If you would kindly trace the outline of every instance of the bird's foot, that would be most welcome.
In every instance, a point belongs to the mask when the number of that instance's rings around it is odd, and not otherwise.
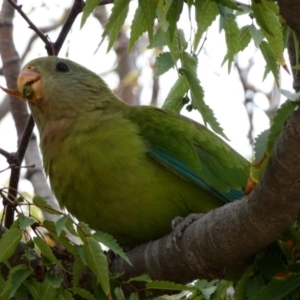
[[[185,229],[186,228],[195,221],[199,219],[203,214],[199,213],[192,213],[190,214],[184,218],[179,216],[173,219],[171,223],[172,229],[172,233],[173,237],[172,238],[175,245],[178,250],[181,251],[178,246],[176,242],[177,242],[177,239],[180,239]]]

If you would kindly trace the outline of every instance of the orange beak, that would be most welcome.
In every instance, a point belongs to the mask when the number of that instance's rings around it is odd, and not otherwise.
[[[42,89],[41,84],[41,76],[37,69],[36,68],[31,66],[27,66],[26,68],[22,70],[18,77],[17,82],[18,91],[23,99],[27,99],[31,104],[37,104],[43,97]]]
[[[32,104],[37,104],[43,97],[41,83],[41,76],[40,74],[35,67],[31,66],[28,66],[24,69],[23,69],[19,75],[17,80],[17,84],[18,90],[14,90],[6,88],[0,87],[2,90],[11,95],[19,98],[25,101],[27,100]]]

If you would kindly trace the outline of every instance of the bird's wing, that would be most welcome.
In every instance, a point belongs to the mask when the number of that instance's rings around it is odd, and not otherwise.
[[[220,138],[205,127],[189,119],[169,111],[151,107],[141,106],[127,108],[124,112],[124,117],[129,119],[139,125],[141,137],[145,140],[149,147],[148,153],[153,159],[181,177],[215,194],[217,197],[226,202],[234,200],[243,196],[243,188],[245,187],[248,175],[249,162],[235,151]]]

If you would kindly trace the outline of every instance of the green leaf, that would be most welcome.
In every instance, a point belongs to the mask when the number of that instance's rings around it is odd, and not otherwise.
[[[129,297],[129,300],[139,300],[139,296],[138,292],[134,293],[131,293]]]
[[[174,283],[175,282],[163,281],[154,281],[146,283],[146,289],[157,289],[170,290],[174,290],[181,291],[183,290],[187,291],[191,291],[195,290],[195,287],[191,287],[186,285]]]
[[[277,300],[284,299],[284,297],[288,295],[294,290],[300,286],[300,274],[291,274],[285,278],[274,278],[264,287],[259,291],[256,294],[252,299],[253,300]]]
[[[296,101],[299,100],[300,96],[300,92],[296,93],[288,92],[290,91],[282,89],[281,88],[280,93],[286,97],[290,100],[292,101]]]
[[[227,52],[226,56],[228,60],[228,72],[230,72],[232,63],[234,60],[235,55],[240,51],[240,42],[241,38],[240,35],[240,31],[237,25],[236,21],[234,17],[231,17],[226,23],[224,29],[225,29],[225,33],[227,48]]]
[[[68,217],[66,224],[65,223],[66,228],[72,235],[77,236],[78,236],[78,234],[74,228],[74,225],[71,219],[71,217],[69,214]]]
[[[107,35],[109,38],[109,43],[107,51],[109,51],[112,47],[117,38],[118,35],[127,16],[129,8],[129,4],[130,0],[115,0],[114,3],[111,14],[107,23],[105,27],[105,29],[102,35],[102,39],[101,44]]]
[[[169,70],[173,67],[174,67],[174,63],[170,52],[162,52],[157,58],[155,75],[153,76],[158,77],[163,74]]]
[[[35,294],[39,295],[37,296],[39,297],[34,299],[36,300],[43,300],[56,299],[56,298],[58,291],[57,289],[53,288],[49,282],[50,281],[44,280],[42,283],[36,282],[34,286],[35,290]]]
[[[86,268],[86,265],[80,260],[76,259],[73,265],[73,286],[76,287]]]
[[[60,287],[63,280],[63,276],[61,275],[57,276],[59,275],[53,275],[49,273],[47,273],[46,276],[46,280],[50,283],[52,287],[57,288],[59,288]]]
[[[155,34],[152,41],[148,47],[146,48],[150,49],[155,48],[162,47],[166,45],[166,42],[164,34],[161,28],[159,28]]]
[[[300,65],[299,64],[294,66],[291,68],[295,70],[300,70]]]
[[[258,259],[255,264],[258,270],[265,278],[270,280],[273,276],[274,277],[276,273],[286,271],[286,266],[282,259],[273,256],[269,256],[269,257],[262,259]]]
[[[9,273],[6,280],[4,288],[0,290],[1,295],[3,296],[11,292],[14,287],[13,288],[13,283],[12,281],[14,274],[18,272],[18,271],[22,271],[28,269],[27,265],[21,264],[14,267],[9,270]],[[14,289],[17,290],[19,286]]]
[[[272,34],[272,30],[270,27],[269,21],[268,19],[268,15],[266,11],[267,10],[264,6],[262,1],[252,1],[252,7],[253,15],[255,18],[257,22],[263,31],[266,32],[271,35]]]
[[[259,163],[261,161],[265,154],[267,145],[268,138],[270,131],[269,129],[262,131],[255,139],[254,142],[254,161],[255,163]]]
[[[165,42],[168,47],[175,65],[179,58],[180,54],[186,49],[188,44],[186,42],[183,30],[178,29],[174,34],[174,38],[171,42],[169,30],[168,32],[166,27],[165,29],[164,27],[165,23],[167,23],[165,19],[164,20],[165,6],[163,5],[163,1],[158,1],[159,5],[157,7],[157,15],[159,22],[161,26],[161,31],[164,37]]]
[[[129,282],[139,281],[142,282],[151,282],[152,280],[148,274],[144,274],[142,275],[130,278],[128,281]]]
[[[261,275],[257,275],[249,280],[246,291],[246,295],[247,299],[252,299],[256,294],[265,284],[262,276]]]
[[[52,236],[55,240],[56,240],[69,252],[76,257],[77,255],[77,254],[74,248],[74,244],[69,240],[64,231],[63,230],[62,235],[58,236],[53,233]],[[45,220],[43,223],[45,224],[46,222],[46,228],[48,228],[49,221]],[[54,228],[55,231],[55,226],[53,226]],[[52,221],[51,223],[53,223]]]
[[[209,0],[205,0],[201,1],[199,0],[195,2],[196,18],[197,25],[197,29],[194,40],[194,50],[195,52],[198,47],[199,43],[203,34],[208,28],[216,18],[219,13],[219,10],[217,5],[215,1]]]
[[[84,252],[84,245],[75,245],[75,247],[74,247],[78,256],[80,258],[80,262],[81,261],[86,265],[87,265]],[[85,242],[87,242],[86,240],[85,238]]]
[[[20,265],[22,266],[22,269],[20,269],[14,272],[12,275],[11,283],[12,287],[9,294],[9,297],[13,297],[23,282],[33,273],[33,269],[31,269],[24,265]]]
[[[298,38],[295,32],[296,31],[292,31],[293,39],[294,43],[294,47],[295,55],[296,65],[300,64],[299,63],[299,43]]]
[[[274,116],[271,121],[270,132],[268,138],[266,147],[265,156],[263,160],[259,166],[252,165],[250,168],[250,175],[252,179],[256,182],[258,182],[263,172],[268,164],[270,157],[273,151],[273,149],[279,135],[282,131],[285,123],[290,114],[293,112],[298,104],[294,102],[288,100],[284,103],[283,103]]]
[[[79,236],[83,242],[84,243],[86,243],[87,236],[88,237],[92,235],[91,231],[92,231],[90,227],[85,223],[83,222],[79,222],[79,224],[77,226],[77,232]]]
[[[144,32],[146,32],[147,28],[147,24],[144,12],[140,6],[138,6],[135,13],[131,26],[130,37],[129,41],[128,52],[132,52],[131,51],[135,43]]]
[[[167,96],[163,105],[163,108],[166,109],[179,113],[184,105],[185,104],[183,100],[184,95],[186,94],[189,88],[189,86],[186,80],[185,76],[179,76],[179,77],[175,83],[172,87]]]
[[[272,119],[271,122],[270,132],[267,144],[267,154],[271,154],[273,150],[275,144],[279,135],[282,131],[284,127],[284,125],[287,119],[297,106],[297,103],[287,100],[288,101],[284,102],[276,112],[276,113]]]
[[[238,281],[236,286],[235,289],[234,299],[237,300],[242,300],[247,299],[246,296],[246,292],[248,284],[250,280],[250,276],[252,276],[254,272],[255,266],[253,263],[252,265],[250,265],[244,273],[241,279]]]
[[[76,287],[77,288],[71,288],[70,290],[74,292],[76,294],[84,298],[84,299],[91,300],[97,300],[90,292],[84,289]]]
[[[199,81],[197,77],[197,61],[196,57],[184,52],[182,55],[183,73],[185,77],[189,87],[192,99],[193,106],[201,113],[203,120],[205,124],[209,124],[214,131],[222,136],[227,139],[226,135],[224,134],[223,130],[214,115],[212,110],[205,104],[204,99],[204,93]]]
[[[252,25],[249,26],[249,31],[251,35],[255,45],[255,47],[259,47],[260,43],[263,41],[264,37],[263,33],[252,24]]]
[[[253,14],[262,31],[266,37],[269,43],[269,46],[280,65],[284,65],[285,63],[283,56],[284,43],[283,39],[282,28],[279,17],[279,10],[278,6],[275,2],[267,0],[262,0],[258,1],[252,1],[252,6]]]
[[[45,199],[39,196],[34,196],[32,200],[33,203],[39,208],[44,211],[45,211],[50,214],[57,215],[61,215],[62,213],[56,210],[49,205]]]
[[[122,287],[117,287],[114,289],[114,293],[115,295],[117,300],[126,300],[125,296],[121,288]]]
[[[262,41],[259,46],[260,49],[267,64],[267,69],[265,70],[270,70],[273,74],[277,86],[279,86],[279,66],[275,57],[267,42],[263,41]],[[264,79],[266,76],[267,72],[265,72]]]
[[[86,3],[83,9],[83,13],[82,15],[80,28],[82,28],[84,25],[86,21],[89,16],[98,5],[99,5],[100,1],[101,0],[86,0]]]
[[[240,39],[239,44],[240,48],[239,51],[242,51],[247,47],[251,40],[251,35],[249,27],[252,25],[247,25],[243,27],[242,27],[240,31]]]
[[[40,300],[40,297],[38,289],[38,284],[40,284],[40,283],[30,284],[26,282],[24,282],[24,284],[30,293],[34,300]]]
[[[224,28],[227,21],[232,18],[235,18],[236,16],[232,9],[229,8],[222,5],[223,4],[218,4],[219,14],[220,14],[219,21],[219,32],[221,32]]]
[[[210,282],[205,279],[198,279],[194,284],[196,289],[200,291],[205,288],[215,284],[216,280],[213,280]]]
[[[239,6],[236,5],[234,1],[230,0],[215,0],[216,2],[221,4],[226,7],[239,11],[243,11],[242,10]]]
[[[232,282],[224,280],[222,280],[217,284],[216,289],[212,295],[211,294],[210,300],[218,300],[223,298],[226,293],[227,289],[232,286]]]
[[[9,258],[14,254],[15,250],[19,243],[22,237],[22,232],[20,229],[16,228],[12,228],[8,230],[1,236],[0,241],[0,250],[1,248],[0,255],[0,262],[3,262]]]
[[[8,282],[4,280],[3,276],[0,273],[0,300],[7,300],[8,298],[8,290],[9,292],[8,285],[9,287],[11,286],[7,284],[9,283]],[[5,291],[6,288],[6,293]]]
[[[110,249],[115,253],[125,260],[127,263],[131,265],[131,263],[129,259],[123,250],[114,238],[110,235],[106,233],[97,231],[93,234],[93,238],[94,238],[99,242],[101,243]]]
[[[25,283],[24,281],[24,285],[23,283],[16,292],[14,296],[14,299],[23,300],[29,300],[29,297],[27,288],[25,286],[26,281]]]
[[[61,218],[57,220],[55,224],[57,236],[60,236],[63,228],[65,227],[65,225],[69,218],[67,217],[69,216],[62,216]]]
[[[48,245],[42,238],[38,237],[34,237],[33,240],[34,242],[38,247],[41,251],[43,255],[49,259],[49,260],[55,264],[56,264],[60,265],[60,263],[57,259],[53,254],[51,249]]]
[[[59,292],[59,294],[57,300],[74,300],[73,296],[72,295],[69,291],[65,289],[61,289]]]
[[[98,281],[101,285],[106,295],[110,294],[110,289],[108,271],[108,263],[99,243],[93,238],[89,237],[85,240],[87,240],[87,244],[84,245],[84,251],[87,264],[88,268],[89,267],[96,277]]]
[[[30,218],[25,216],[21,213],[19,213],[17,218],[19,223],[20,228],[23,229],[27,228],[28,227],[34,223],[36,221],[32,218]]]
[[[184,0],[171,0],[169,8],[167,12],[166,19],[168,23],[169,24],[168,29],[170,40],[172,43],[174,34],[177,30],[177,23],[180,17],[182,11],[183,5]]]
[[[154,23],[156,15],[157,0],[139,0],[139,5],[143,11],[145,16],[147,27],[148,34],[150,43],[152,42],[153,36],[153,31]]]

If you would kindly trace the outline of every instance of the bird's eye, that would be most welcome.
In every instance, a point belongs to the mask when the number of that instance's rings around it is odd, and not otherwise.
[[[58,62],[56,65],[56,70],[60,72],[67,72],[69,71],[69,67],[64,63],[62,62]]]

